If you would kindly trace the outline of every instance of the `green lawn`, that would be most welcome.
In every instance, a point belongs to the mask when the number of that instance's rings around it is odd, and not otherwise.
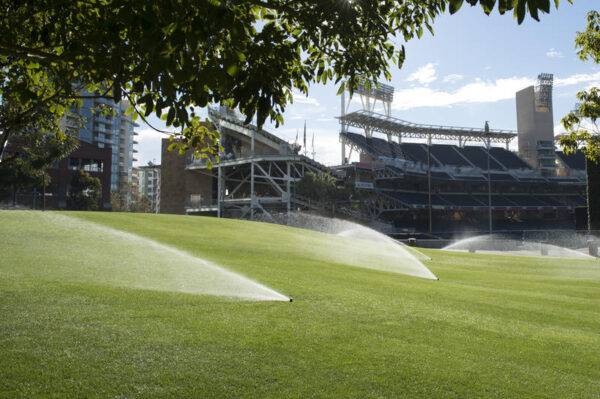
[[[470,397],[600,397],[600,261],[515,257],[426,251],[432,260],[425,263],[441,280],[435,281],[321,260],[326,247],[337,244],[333,236],[268,224],[196,217],[108,213],[69,213],[65,214],[144,236],[222,265],[293,298],[295,302],[250,301],[177,291],[194,286],[196,276],[171,264],[168,271],[159,269],[162,262],[155,249],[130,267],[122,265],[122,255],[94,229],[85,229],[86,224],[65,223],[56,228],[51,213],[0,211],[0,397],[246,397],[251,398],[366,397]]]

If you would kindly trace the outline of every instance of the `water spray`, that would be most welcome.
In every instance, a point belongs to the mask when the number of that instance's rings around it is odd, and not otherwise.
[[[335,263],[404,274],[427,279],[437,280],[436,276],[423,264],[421,260],[431,260],[428,256],[411,247],[393,239],[384,234],[365,226],[344,220],[326,217],[300,212],[274,214],[268,221],[291,226],[313,230],[333,235],[337,237],[329,241],[329,245],[318,246],[310,249],[320,259]]]
[[[452,243],[443,248],[444,250],[457,251],[462,251],[472,253],[490,253],[502,255],[531,256],[544,256],[589,259],[593,257],[584,252],[569,248],[551,244],[548,238],[541,240],[536,240],[514,239],[509,236],[503,236],[496,234],[470,237]],[[588,251],[592,253],[592,247],[588,245]]]

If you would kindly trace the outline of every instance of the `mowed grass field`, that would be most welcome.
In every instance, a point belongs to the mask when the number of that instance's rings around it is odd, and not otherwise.
[[[336,237],[309,231],[267,224],[199,217],[109,213],[67,213],[61,214],[127,231],[172,246],[221,265],[293,298],[295,302],[244,301],[158,289],[134,288],[131,283],[137,275],[149,279],[159,278],[161,273],[145,275],[143,258],[131,272],[115,270],[96,260],[112,261],[121,257],[98,242],[97,232],[90,230],[87,242],[85,229],[63,226],[55,230],[47,219],[51,213],[0,211],[0,397],[107,397],[128,398],[165,397],[304,398],[308,397],[405,398],[455,397],[460,398],[600,397],[600,261],[499,256],[426,251],[432,260],[425,263],[441,280],[433,281],[388,272],[323,261],[317,254]],[[96,252],[92,261],[85,262],[86,253]]]

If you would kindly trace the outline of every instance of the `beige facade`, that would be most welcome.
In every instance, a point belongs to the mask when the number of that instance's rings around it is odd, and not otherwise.
[[[537,85],[528,87],[516,93],[516,101],[518,136],[519,155],[535,169],[540,169],[544,175],[556,175],[556,160],[554,144],[554,128],[552,98],[552,75],[541,74]]]

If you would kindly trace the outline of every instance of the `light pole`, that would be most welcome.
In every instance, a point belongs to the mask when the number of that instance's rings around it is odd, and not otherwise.
[[[428,174],[428,220],[429,224],[428,228],[429,234],[432,234],[432,205],[431,182],[431,144],[432,146],[431,137],[431,133],[428,136],[427,166]]]
[[[42,191],[42,211],[45,211],[46,205],[46,175],[44,172],[43,176]]]
[[[488,207],[489,229],[489,234],[492,235],[493,227],[493,223],[492,218],[493,214],[492,209],[492,197],[491,188],[490,155],[491,139],[489,135],[489,123],[487,120],[485,123],[485,133],[487,137],[486,145],[487,149],[487,168],[488,190]]]

